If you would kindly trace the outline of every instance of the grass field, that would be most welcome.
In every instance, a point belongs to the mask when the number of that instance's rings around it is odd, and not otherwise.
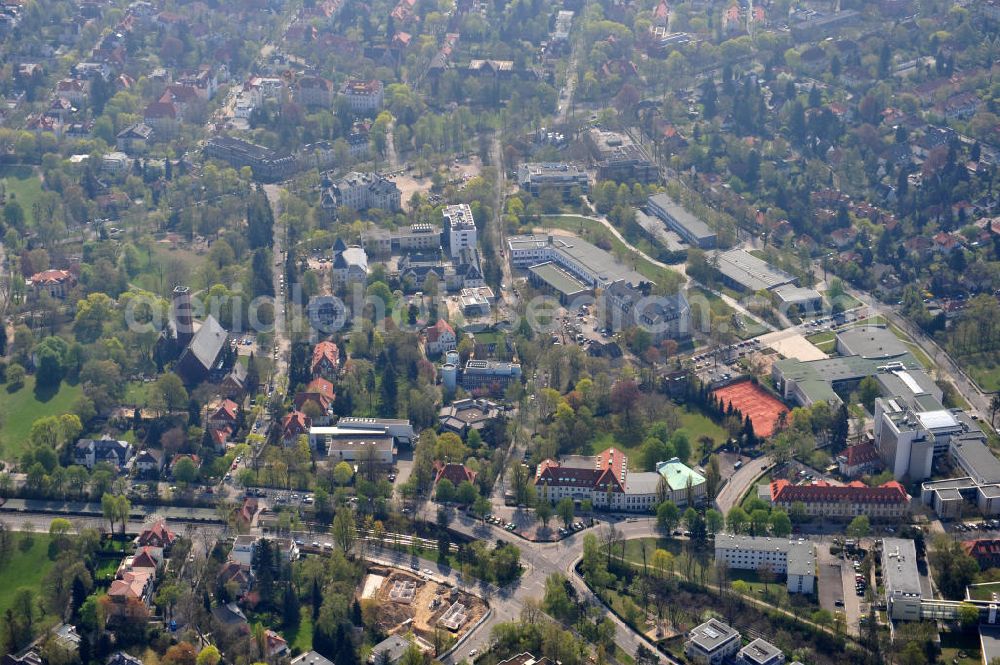
[[[728,437],[727,431],[703,414],[685,409],[680,411],[680,426],[678,431],[683,431],[687,434],[692,447],[692,464],[701,458],[706,451],[701,451],[698,442],[700,436],[710,436],[713,440],[713,450],[725,443]],[[641,441],[632,446],[626,446],[616,440],[611,432],[607,431],[598,432],[596,437],[591,443],[591,454],[596,454],[612,446],[621,450],[624,454],[637,460],[641,452]]]
[[[968,586],[967,589],[972,599],[977,600],[993,600],[993,594],[998,594],[1000,597],[1000,582],[994,582],[992,583],[976,584]]]
[[[25,214],[25,219],[29,225],[33,224],[33,205],[42,195],[42,183],[33,167],[25,165],[5,165],[0,167],[0,180],[4,183],[9,200],[13,197],[21,206]]]
[[[831,353],[835,349],[836,343],[836,334],[832,331],[825,331],[809,336],[806,339],[820,350],[826,353]]]
[[[33,534],[33,543],[29,549],[25,550],[21,549],[23,534],[18,534],[18,544],[14,547],[11,559],[0,571],[0,617],[12,606],[15,593],[20,587],[28,587],[38,591],[44,577],[54,564],[48,557],[49,538],[47,534]]]
[[[50,415],[59,415],[70,412],[73,403],[82,393],[81,386],[61,383],[58,392],[53,394],[36,392],[34,375],[27,375],[23,388],[13,393],[9,393],[6,386],[0,386],[0,459],[16,459],[24,450],[32,423],[39,418]]]
[[[300,652],[306,652],[312,649],[313,634],[312,617],[312,606],[305,605],[300,608],[300,622],[297,628],[284,631],[284,636],[288,643],[290,648],[294,650],[298,648]]]
[[[941,656],[939,662],[946,663],[953,663],[959,665],[977,665],[982,662],[980,641],[977,634],[959,634],[949,631],[941,633]]]
[[[602,239],[610,243],[612,250],[630,255],[633,260],[633,266],[636,271],[658,284],[678,283],[683,279],[680,274],[672,270],[662,268],[633,252],[612,233],[598,221],[574,215],[564,215],[555,217],[542,217],[541,225],[547,228],[556,228],[568,231],[578,235],[585,240],[596,245]]]

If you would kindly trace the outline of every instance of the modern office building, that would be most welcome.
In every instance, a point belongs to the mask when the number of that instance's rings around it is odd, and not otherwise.
[[[695,216],[665,193],[661,193],[649,197],[646,207],[647,211],[660,219],[690,245],[702,249],[714,249],[717,241],[716,233],[703,221]]]
[[[916,548],[913,540],[897,538],[882,538],[882,573],[888,614],[891,619],[912,621],[921,620],[921,599],[923,595],[916,559]]]
[[[787,575],[786,583],[789,593],[813,593],[816,573],[816,557],[814,544],[807,540],[791,540],[782,538],[760,537],[730,534],[717,534],[715,540],[715,561],[725,561],[729,569],[746,570],[759,570],[765,566],[774,573]]]
[[[621,280],[636,286],[650,281],[642,275],[621,263],[607,252],[577,237],[549,235],[545,236],[525,235],[508,237],[507,242],[510,263],[512,267],[525,268],[549,261],[553,262],[573,275],[586,286],[605,288],[613,282]]]
[[[441,245],[441,232],[439,228],[427,223],[417,223],[390,231],[386,229],[376,228],[366,231],[364,235],[364,245],[367,251],[376,256],[388,256],[394,253],[429,252],[440,249]]]
[[[448,244],[449,255],[453,258],[458,257],[463,250],[475,249],[477,245],[477,230],[470,206],[466,204],[447,205],[443,211],[444,231]]]
[[[573,164],[563,163],[523,163],[518,168],[517,175],[518,185],[522,190],[535,196],[548,189],[557,191],[564,197],[568,196],[574,188],[578,187],[582,193],[586,194],[589,190],[589,177],[586,171]]]
[[[699,665],[719,665],[737,653],[742,646],[740,633],[728,625],[716,619],[710,620],[692,629],[688,635],[688,639],[685,643],[685,656]]]
[[[597,179],[628,183],[628,182],[655,183],[660,181],[659,168],[647,155],[641,147],[635,144],[627,134],[594,127],[585,133],[585,142],[589,148],[597,168]]]
[[[500,361],[469,359],[462,373],[460,381],[463,388],[467,390],[498,388],[502,390],[515,381],[519,381],[521,376],[521,365],[516,362],[504,362]]]

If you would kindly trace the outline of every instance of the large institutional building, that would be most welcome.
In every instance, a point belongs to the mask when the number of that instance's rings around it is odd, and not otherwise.
[[[908,515],[910,498],[903,486],[898,481],[890,481],[878,487],[870,487],[859,481],[854,481],[847,485],[833,485],[821,480],[808,485],[795,485],[783,478],[760,486],[760,497],[788,512],[794,503],[802,503],[807,515],[832,519],[851,519],[860,515],[865,515],[874,520],[896,520]]]
[[[766,567],[776,574],[783,574],[787,576],[787,588],[790,593],[812,593],[814,589],[816,570],[815,547],[810,541],[728,534],[718,534],[715,539],[715,561],[725,561],[730,569],[749,570],[757,570]]]
[[[706,481],[703,477],[680,462],[677,458],[657,464],[657,472],[629,472],[628,459],[620,450],[611,447],[594,456],[568,456],[559,461],[548,459],[542,461],[537,468],[535,480],[536,493],[541,498],[554,503],[568,497],[575,501],[590,500],[594,507],[631,512],[649,512],[664,499],[670,499],[682,506],[687,505],[689,496],[698,504],[705,496]]]

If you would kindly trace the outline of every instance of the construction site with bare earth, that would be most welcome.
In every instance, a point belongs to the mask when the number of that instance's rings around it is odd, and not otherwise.
[[[434,645],[441,645],[441,632],[447,634],[449,644],[460,638],[486,614],[488,608],[485,602],[479,598],[448,585],[439,583],[429,576],[398,569],[383,567],[373,567],[365,577],[359,595],[361,603],[374,602],[378,606],[377,619],[379,629],[387,635],[412,635],[416,643],[423,651],[434,652]]]

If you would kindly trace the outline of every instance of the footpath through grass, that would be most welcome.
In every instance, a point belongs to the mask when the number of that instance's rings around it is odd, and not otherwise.
[[[8,385],[0,385],[0,458],[11,460],[17,459],[25,451],[32,423],[41,417],[69,413],[75,400],[82,394],[82,386],[75,384],[61,383],[57,391],[45,390],[36,390],[36,384],[34,375],[27,375],[22,388],[12,393],[8,391]]]
[[[31,546],[26,548],[25,534],[19,533],[9,561],[0,568],[0,618],[13,606],[14,596],[20,587],[29,587],[38,593],[42,581],[54,563],[48,557],[49,535],[40,533],[31,535]]]

